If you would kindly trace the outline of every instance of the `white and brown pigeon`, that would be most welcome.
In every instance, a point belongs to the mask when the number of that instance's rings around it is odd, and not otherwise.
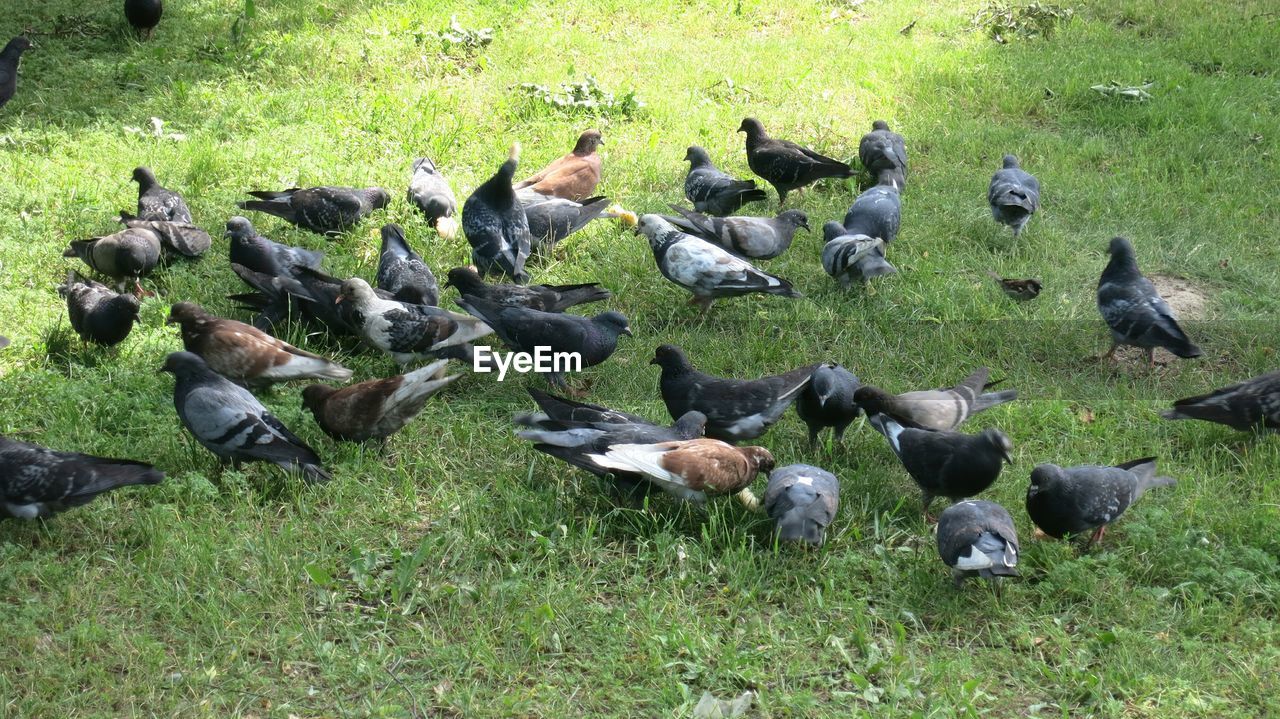
[[[588,454],[587,458],[599,467],[638,474],[668,493],[683,500],[703,505],[710,496],[733,494],[750,510],[757,511],[761,504],[749,487],[759,473],[772,471],[776,461],[766,448],[756,446],[738,447],[708,437],[688,440],[641,444],[612,444],[606,451]]]
[[[317,384],[305,387],[302,392],[303,406],[311,411],[317,423],[326,434],[338,441],[362,442],[374,439],[384,440],[402,428],[422,411],[428,399],[463,375],[440,376],[448,360],[442,359],[410,372],[384,379],[375,379],[340,388]]]

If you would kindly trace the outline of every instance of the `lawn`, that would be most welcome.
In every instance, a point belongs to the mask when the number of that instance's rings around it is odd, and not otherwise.
[[[14,341],[0,356],[0,433],[52,447],[146,460],[168,473],[162,486],[124,490],[47,522],[0,524],[0,717],[690,716],[704,691],[724,699],[756,691],[752,716],[1251,717],[1280,715],[1279,441],[1214,425],[1158,419],[1168,402],[1276,368],[1280,207],[1280,19],[1272,2],[1133,1],[1073,3],[1074,16],[1047,36],[992,35],[972,23],[983,2],[814,0],[453,2],[449,0],[259,0],[251,14],[240,0],[172,0],[152,40],[138,44],[113,2],[21,2],[0,17],[0,39],[31,29],[39,46],[24,58],[17,96],[0,113],[0,332]],[[617,504],[592,477],[536,453],[512,435],[510,421],[542,379],[475,374],[453,384],[384,449],[330,442],[288,385],[260,396],[279,417],[319,451],[336,480],[308,488],[264,465],[226,472],[177,423],[170,378],[155,371],[181,340],[164,322],[170,303],[194,299],[220,315],[247,319],[224,295],[243,290],[228,266],[221,228],[247,189],[323,184],[384,185],[394,202],[334,243],[265,217],[251,218],[269,238],[324,250],[332,274],[373,276],[381,223],[398,221],[438,274],[470,260],[466,242],[440,240],[402,198],[414,157],[431,156],[463,199],[521,141],[525,174],[569,150],[581,129],[599,126],[606,140],[602,192],[643,213],[682,199],[685,147],[700,143],[724,170],[749,177],[738,124],[750,114],[779,136],[849,159],[873,119],[885,118],[906,137],[911,161],[901,234],[888,253],[900,274],[845,293],[820,269],[820,233],[804,234],[766,269],[794,281],[804,298],[754,297],[722,301],[703,319],[657,271],[645,240],[611,222],[596,222],[531,269],[536,282],[604,282],[635,332],[605,365],[586,371],[592,401],[666,420],[650,358],[659,343],[679,343],[703,370],[748,378],[828,359],[891,391],[948,385],[983,364],[1022,396],[965,426],[1002,428],[1013,439],[1015,463],[984,496],[1010,508],[1023,539],[1022,576],[996,590],[977,582],[955,591],[919,510],[918,491],[876,432],[859,421],[841,445],[809,449],[803,424],[791,413],[760,440],[784,463],[817,463],[842,479],[841,508],[826,546],[816,553],[773,547],[768,521],[726,501],[700,509],[658,497],[645,509]],[[136,202],[130,170],[143,163],[188,199],[197,222],[217,235],[209,255],[156,271],[135,332],[115,351],[81,345],[54,287],[77,264],[60,257],[67,241],[112,232],[114,214]],[[1091,360],[1110,345],[1093,297],[1109,237],[1129,236],[1145,273],[1177,278],[1202,300],[1183,319],[1206,356],[1148,368],[1133,350],[1112,365]],[[1034,464],[1114,463],[1149,455],[1180,484],[1148,494],[1090,551],[1033,538],[1022,500]],[[1007,151],[1043,183],[1043,206],[1018,241],[990,220],[984,191]],[[620,100],[633,91],[644,105],[599,111],[555,107],[524,96],[519,85],[579,82],[590,76]],[[294,326],[284,338],[352,366],[359,381],[395,373],[391,359]],[[842,216],[857,191],[850,182],[825,182],[793,198],[815,227]],[[1015,305],[984,274],[1042,279],[1040,299]],[[493,28],[488,46],[446,46],[437,35],[455,14],[463,29]],[[1150,88],[1144,102],[1091,89],[1109,82]]]

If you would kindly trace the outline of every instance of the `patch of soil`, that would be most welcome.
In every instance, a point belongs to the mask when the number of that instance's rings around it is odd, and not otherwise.
[[[1149,278],[1159,293],[1171,307],[1175,316],[1180,320],[1196,320],[1204,318],[1211,297],[1205,289],[1196,285],[1187,279],[1164,275],[1153,275]]]

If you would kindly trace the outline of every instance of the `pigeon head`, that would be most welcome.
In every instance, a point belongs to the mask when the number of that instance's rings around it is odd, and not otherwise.
[[[376,295],[370,285],[363,279],[354,277],[344,281],[341,286],[338,294],[335,298],[335,304],[350,300],[359,305],[376,299]]]
[[[1017,157],[1011,154],[1007,154],[1003,156],[1003,169],[1012,169],[1020,167]]]
[[[474,294],[471,290],[478,289],[483,286],[484,282],[474,267],[458,267],[450,269],[447,274],[447,280],[444,287],[456,287],[462,295]]]
[[[1108,254],[1114,258],[1132,258],[1134,255],[1134,250],[1130,241],[1123,237],[1118,236],[1111,239],[1109,245]]]
[[[747,140],[750,142],[768,137],[767,136],[761,122],[756,119],[751,117],[747,117],[742,122],[737,132],[745,132],[747,136]]]
[[[824,242],[828,242],[847,233],[846,229],[840,222],[834,221],[828,221],[823,226],[823,236]]]
[[[312,384],[303,389],[302,394],[302,403],[303,407],[313,412],[317,412],[328,398],[338,390],[327,385],[319,384]]]
[[[664,372],[669,370],[679,372],[687,371],[692,369],[684,353],[679,347],[667,343],[656,348],[655,355],[649,364],[656,364],[663,368]]]
[[[435,174],[436,170],[434,163],[428,158],[422,157],[415,160],[412,167],[412,172],[414,173],[423,172],[429,174]]]
[[[1043,463],[1036,466],[1031,473],[1029,485],[1027,491],[1027,498],[1031,497],[1043,490],[1052,488],[1064,475],[1062,468],[1056,464],[1048,463]]]
[[[869,415],[874,415],[882,412],[886,402],[890,401],[895,397],[877,387],[869,385],[863,385],[855,391],[854,398],[855,403],[859,406]]]
[[[1011,453],[1013,448],[1011,440],[1004,433],[997,429],[990,428],[983,431],[980,436],[991,446],[997,450],[1000,454],[1005,463],[1012,465]]]
[[[170,353],[162,366],[158,371],[171,373],[178,377],[200,373],[212,373],[203,359],[199,356],[190,352],[183,351]]]
[[[632,335],[628,319],[622,314],[616,311],[609,311],[596,315],[593,319],[596,323],[604,326],[610,329],[617,334]]]
[[[691,162],[691,168],[696,168],[706,166],[711,164],[711,160],[708,153],[704,148],[695,145],[688,148],[684,160]]]
[[[573,152],[574,155],[583,156],[594,153],[599,146],[603,144],[603,140],[600,131],[593,129],[589,129],[581,134],[576,143]]]
[[[372,208],[377,209],[385,208],[390,203],[390,195],[385,189],[375,187],[364,189],[364,193]]]
[[[706,415],[699,411],[694,410],[690,410],[677,419],[673,427],[680,437],[687,438],[695,438],[703,436],[707,419]]]
[[[875,120],[873,123],[873,130],[880,131],[888,131],[890,128],[887,122],[883,120]]]
[[[25,51],[31,47],[31,43],[29,39],[23,36],[16,36],[7,43],[0,55],[9,58],[17,58]]]
[[[126,293],[122,294],[118,294],[107,303],[112,308],[121,311],[127,316],[135,320],[137,319],[140,313],[140,302],[138,298],[132,294]]]
[[[247,239],[256,236],[256,230],[247,218],[240,216],[232,216],[226,223],[226,230],[225,237],[237,239]]]
[[[807,216],[802,210],[788,210],[779,214],[776,219],[790,224],[796,228],[804,228],[807,232],[810,228],[807,221]]]
[[[841,377],[837,370],[840,366],[834,363],[828,363],[819,366],[811,375],[811,388],[817,396],[820,405],[825,406],[826,401],[839,389]]]
[[[656,249],[673,233],[677,232],[674,226],[657,214],[645,214],[640,216],[634,231],[638,234],[644,235],[648,238],[651,248]]]
[[[191,302],[181,302],[171,306],[171,310],[165,324],[181,324],[185,327],[190,324],[200,324],[210,319],[210,315],[202,308],[198,304]]]
[[[132,180],[138,183],[140,191],[144,191],[158,183],[152,170],[144,166],[139,166],[134,169],[132,175]]]
[[[772,454],[766,448],[758,446],[742,447],[740,451],[755,465],[757,472],[769,473],[776,467],[776,461]]]

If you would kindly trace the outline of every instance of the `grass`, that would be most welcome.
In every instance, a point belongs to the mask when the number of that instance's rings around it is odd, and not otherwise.
[[[1167,401],[1276,368],[1280,204],[1277,19],[1264,1],[1073,3],[1074,18],[1047,36],[998,42],[970,22],[981,3],[740,1],[735,4],[280,0],[258,3],[252,18],[232,0],[171,2],[152,42],[137,44],[115,6],[49,0],[0,17],[0,38],[35,28],[40,47],[23,61],[19,94],[0,114],[0,332],[15,340],[0,356],[0,432],[50,446],[152,461],[169,474],[163,486],[118,493],[49,522],[0,525],[0,716],[180,716],[688,716],[705,690],[725,699],[752,688],[758,716],[1252,717],[1280,714],[1277,439],[1156,418]],[[247,188],[333,183],[404,188],[414,156],[431,155],[463,198],[521,140],[527,170],[564,153],[582,128],[599,125],[607,138],[603,192],[642,212],[679,199],[685,146],[702,143],[724,169],[747,175],[738,124],[746,114],[834,156],[851,157],[872,119],[884,117],[906,136],[912,161],[901,236],[889,255],[901,272],[867,292],[842,293],[820,270],[817,238],[806,235],[767,268],[794,281],[805,299],[751,298],[721,302],[704,321],[655,270],[646,243],[604,222],[566,241],[564,258],[535,265],[538,281],[605,281],[636,333],[606,365],[589,371],[592,401],[663,418],[649,357],[659,342],[680,343],[705,370],[749,377],[829,358],[892,390],[944,385],[987,363],[1025,398],[974,420],[1012,435],[1016,462],[986,495],[1010,508],[1024,537],[1023,577],[996,593],[981,584],[953,590],[917,508],[918,493],[875,432],[856,425],[842,447],[807,448],[803,425],[790,415],[761,440],[783,461],[821,464],[842,478],[842,510],[821,553],[774,550],[767,523],[725,502],[700,511],[660,499],[645,511],[616,506],[591,478],[536,454],[511,436],[509,415],[530,405],[522,389],[537,378],[465,377],[383,450],[329,442],[286,386],[263,400],[322,454],[337,480],[309,490],[260,465],[223,473],[176,423],[169,378],[154,371],[181,342],[163,323],[169,303],[188,299],[237,317],[223,295],[240,290],[218,239],[210,256],[156,272],[139,327],[117,351],[83,347],[70,331],[54,287],[72,264],[59,255],[68,240],[110,231],[114,212],[135,202],[130,169],[144,163],[187,198],[200,225],[218,231]],[[1130,236],[1145,272],[1183,277],[1210,295],[1204,317],[1185,323],[1207,356],[1146,371],[1131,353],[1117,366],[1087,362],[1108,344],[1092,298],[1108,238]],[[1145,497],[1092,552],[1034,540],[1022,504],[1028,472],[1038,461],[1115,463],[1153,453],[1180,485]],[[326,249],[333,274],[373,274],[379,223],[399,221],[438,273],[468,260],[465,244],[441,242],[401,200],[335,243],[254,217],[271,238]],[[1044,185],[1044,207],[1017,243],[988,218],[984,190],[1003,153],[1015,152]],[[521,82],[555,87],[590,76],[619,98],[632,91],[645,105],[628,116],[558,109],[520,95]],[[390,360],[295,328],[286,339],[338,357],[363,379],[391,374]],[[830,183],[799,196],[813,226],[843,216],[854,190]],[[982,272],[1043,279],[1044,295],[1025,306],[1008,303]],[[490,45],[444,49],[437,36],[454,14],[464,29],[494,28]],[[1154,81],[1146,103],[1106,97],[1089,88],[1112,81],[1131,87]],[[156,116],[185,141],[128,134]]]

